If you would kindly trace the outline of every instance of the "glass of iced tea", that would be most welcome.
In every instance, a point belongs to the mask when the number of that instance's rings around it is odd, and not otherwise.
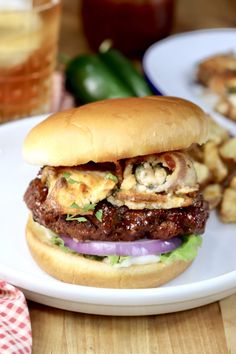
[[[0,0],[0,123],[29,116],[48,112],[50,108],[51,84],[52,76],[56,61],[57,45],[60,14],[60,0]]]

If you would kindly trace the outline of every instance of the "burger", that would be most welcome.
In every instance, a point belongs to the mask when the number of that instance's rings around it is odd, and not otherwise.
[[[207,138],[207,121],[204,112],[194,104],[180,98],[156,97],[111,99],[92,103],[70,110],[53,114],[33,128],[28,134],[24,142],[23,155],[27,162],[41,166],[38,176],[30,183],[23,197],[30,213],[26,228],[26,238],[31,254],[40,267],[52,276],[64,282],[97,287],[122,288],[137,288],[156,287],[169,281],[185,270],[192,262],[196,256],[208,215],[208,208],[200,193],[196,174],[187,150],[194,144],[203,144]]]

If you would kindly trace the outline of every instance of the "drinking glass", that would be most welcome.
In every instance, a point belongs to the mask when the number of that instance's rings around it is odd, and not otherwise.
[[[50,106],[51,86],[52,74],[55,67],[56,59],[58,34],[60,15],[60,0],[0,0],[0,123],[28,116],[49,112]]]

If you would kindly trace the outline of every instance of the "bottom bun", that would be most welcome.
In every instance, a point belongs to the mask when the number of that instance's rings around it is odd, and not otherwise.
[[[76,254],[64,251],[58,246],[53,244],[50,240],[47,229],[34,222],[30,215],[26,228],[26,237],[29,248],[34,259],[43,270],[52,276],[64,282],[81,285],[105,288],[150,288],[159,286],[171,280],[184,271],[192,262],[179,261],[174,261],[170,263],[166,263],[160,262],[142,265],[135,265],[125,268],[116,268],[103,262],[92,260]]]

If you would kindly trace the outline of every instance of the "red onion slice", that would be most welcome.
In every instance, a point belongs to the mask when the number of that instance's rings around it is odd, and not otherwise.
[[[169,240],[142,240],[130,242],[121,242],[97,241],[77,242],[70,238],[65,236],[60,236],[63,240],[65,245],[78,253],[83,254],[99,256],[117,255],[120,256],[131,256],[135,257],[137,256],[156,255],[170,252],[180,246],[182,242],[179,238],[175,237]]]

